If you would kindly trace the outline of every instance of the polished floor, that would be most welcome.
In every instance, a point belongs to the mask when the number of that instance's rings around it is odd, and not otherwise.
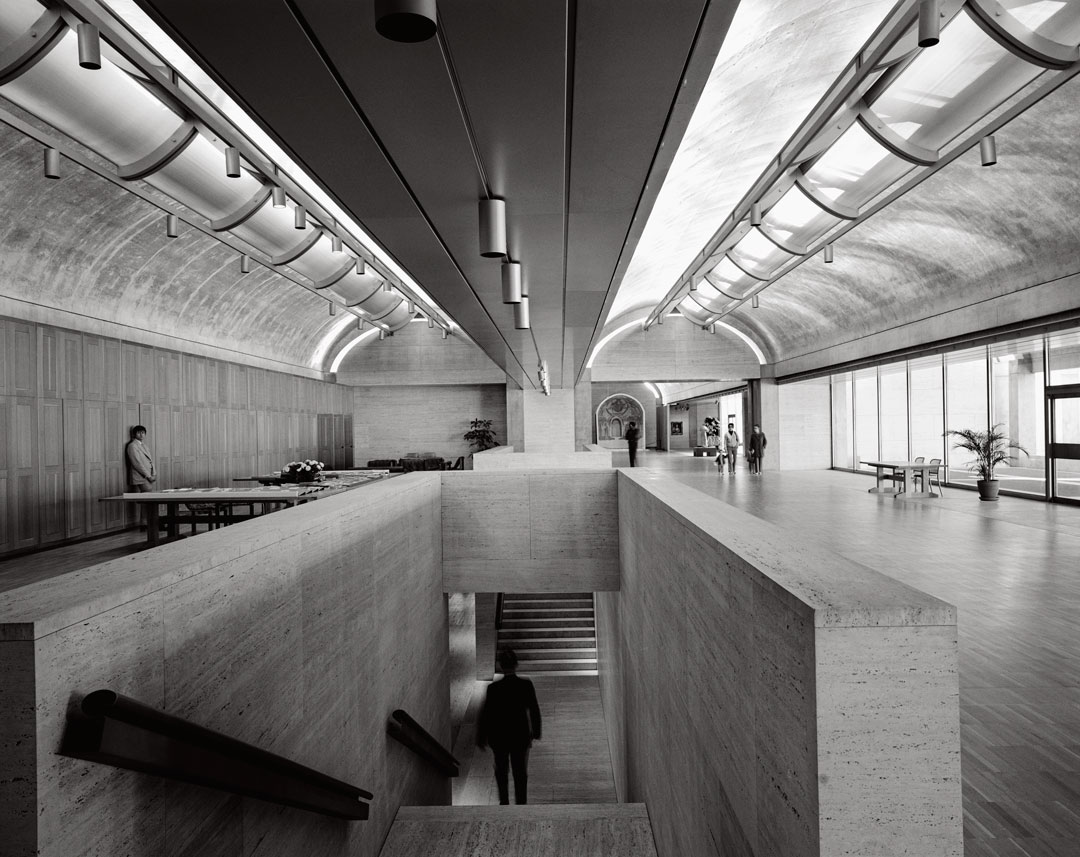
[[[1078,857],[1080,848],[1080,508],[1005,497],[996,503],[980,502],[975,492],[946,488],[941,499],[906,500],[866,493],[873,478],[840,472],[770,472],[753,476],[741,463],[734,476],[720,475],[713,463],[687,455],[648,455],[645,472],[664,474],[785,528],[786,532],[828,548],[958,606],[965,857]]]

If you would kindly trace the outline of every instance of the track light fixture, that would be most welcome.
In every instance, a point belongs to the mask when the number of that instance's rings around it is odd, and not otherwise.
[[[436,0],[375,0],[374,9],[376,30],[382,37],[398,42],[413,43],[428,40],[436,33],[437,25]]]
[[[507,256],[506,229],[506,200],[494,198],[479,199],[479,232],[480,254],[485,257],[492,258]]]
[[[48,179],[60,179],[60,154],[57,149],[47,146],[44,150],[44,177]]]
[[[448,337],[448,332],[446,328],[442,328],[441,338],[445,341]]]
[[[272,189],[272,206],[276,209],[284,209],[286,206],[286,194],[285,189],[279,186],[274,186]]]
[[[407,303],[407,310],[410,317],[415,316],[416,310],[415,303],[410,299]]]
[[[987,135],[980,139],[980,153],[982,167],[991,166],[997,164],[996,143],[994,135]]]
[[[178,216],[174,214],[167,214],[166,219],[166,234],[168,238],[174,238],[178,237],[179,231],[179,223]]]
[[[388,293],[393,291],[393,287],[392,283],[388,280],[383,282],[383,291]]]
[[[356,259],[355,270],[358,275],[365,275],[366,271],[366,261],[361,257]]]
[[[708,330],[710,334],[715,335],[717,331],[716,329],[716,325],[717,324],[713,323],[708,326]]]
[[[304,230],[307,226],[307,215],[306,208],[300,204],[294,207],[294,228],[298,230]]]
[[[341,237],[337,235],[333,235],[331,238],[331,252],[337,254],[343,253],[343,243]]]
[[[922,48],[930,47],[938,44],[940,32],[940,15],[939,0],[920,0],[918,16],[918,45]]]
[[[362,317],[357,319],[357,330],[362,332],[364,329],[365,321]]]
[[[386,333],[385,329],[380,328],[379,331],[379,340],[381,341],[385,340],[386,336]]]
[[[251,270],[251,262],[250,257],[246,254],[241,254],[240,259],[240,272],[243,274],[248,274]]]
[[[751,305],[753,309],[759,308],[759,296],[755,294],[752,298]]]
[[[664,313],[666,312],[666,309],[659,313],[656,320],[656,324],[661,325],[663,324]]]
[[[521,330],[530,328],[529,301],[527,296],[522,296],[521,301],[514,305],[514,319],[515,329]]]
[[[239,178],[241,174],[240,167],[240,156],[239,151],[236,147],[228,146],[225,151],[226,161],[226,176],[232,178]]]
[[[762,222],[762,211],[760,202],[756,202],[751,205],[750,214],[750,226],[760,226]]]
[[[429,317],[427,320],[427,325],[429,329],[433,329],[434,327],[434,319]]]
[[[833,249],[833,245],[831,243],[824,246],[823,253],[824,263],[833,263],[834,259]]]
[[[696,276],[692,276],[689,282],[689,292],[694,292],[698,290],[698,286],[699,282]]]
[[[507,304],[519,304],[522,299],[522,289],[521,266],[520,262],[502,262],[501,268],[502,284],[502,303]]]
[[[336,304],[332,301],[328,301],[329,313],[330,318],[336,316]]]
[[[93,70],[101,69],[100,36],[97,27],[88,23],[82,22],[77,25],[77,34],[79,65],[83,68]]]

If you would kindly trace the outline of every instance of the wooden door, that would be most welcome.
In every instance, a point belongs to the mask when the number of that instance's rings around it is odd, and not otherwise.
[[[40,402],[40,433],[38,447],[39,506],[40,510],[39,525],[40,543],[45,544],[63,539],[65,530],[63,419],[62,400],[55,398],[42,398]]]
[[[84,453],[86,464],[86,527],[88,533],[96,533],[105,531],[109,525],[107,507],[115,505],[119,513],[120,503],[101,503],[100,498],[115,495],[107,493],[106,466],[106,403],[101,401],[86,401],[84,405]],[[108,403],[113,409],[118,409],[119,403]]]
[[[13,513],[14,507],[10,494],[13,484],[11,472],[15,455],[14,448],[14,398],[9,396],[0,396],[0,555],[13,549],[14,539]],[[0,332],[4,329],[0,321]]]
[[[18,396],[15,400],[14,427],[8,453],[14,460],[9,463],[10,495],[13,504],[12,517],[14,549],[33,547],[39,543],[39,480],[37,466],[37,459],[39,447],[37,401],[29,396]]]
[[[334,450],[334,421],[333,414],[317,414],[317,449],[316,458],[326,464],[328,468],[333,468]]]
[[[87,530],[87,508],[84,404],[79,399],[63,399],[63,485],[64,511],[64,534],[67,539],[84,535]]]

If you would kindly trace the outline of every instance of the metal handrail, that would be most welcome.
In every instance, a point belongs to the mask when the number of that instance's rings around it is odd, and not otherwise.
[[[367,820],[373,794],[296,762],[154,708],[105,688],[88,694],[81,702],[81,712],[68,719],[59,754],[206,786],[327,815],[352,820]]]
[[[460,762],[416,721],[402,709],[396,709],[387,724],[387,730],[389,735],[440,770],[446,776],[455,778],[459,775]]]

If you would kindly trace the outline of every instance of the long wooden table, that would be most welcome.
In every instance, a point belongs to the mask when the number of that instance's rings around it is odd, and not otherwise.
[[[929,489],[929,475],[931,470],[941,465],[939,463],[893,460],[885,461],[861,461],[862,464],[876,468],[876,484],[874,488],[868,489],[868,493],[874,493],[893,494],[897,497],[914,498],[931,498],[941,496],[929,490],[917,491],[910,491],[906,489],[912,485],[915,472],[921,472],[923,489]],[[884,472],[887,468],[894,473],[901,470],[904,474],[904,490],[884,486],[885,478]]]
[[[167,540],[180,539],[179,528],[182,524],[206,523],[226,525],[256,517],[254,507],[258,505],[266,512],[297,505],[344,492],[390,475],[381,474],[377,477],[341,472],[340,477],[332,480],[304,483],[243,488],[179,488],[148,492],[129,492],[117,496],[102,498],[102,502],[124,502],[146,507],[147,544],[152,547],[160,543],[159,530],[164,526]],[[180,504],[203,504],[214,507],[214,513],[180,515]],[[236,506],[251,506],[250,513],[242,515],[235,514]],[[165,514],[161,513],[160,506],[165,506]]]

